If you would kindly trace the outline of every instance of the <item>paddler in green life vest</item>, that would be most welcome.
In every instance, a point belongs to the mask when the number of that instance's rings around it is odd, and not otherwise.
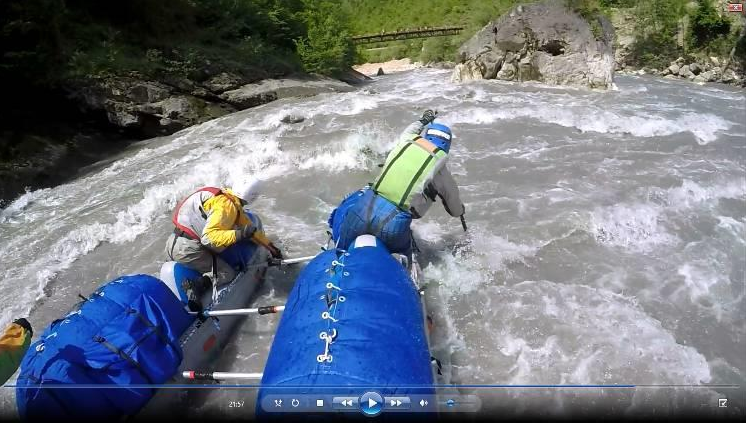
[[[169,258],[195,270],[203,274],[203,279],[193,282],[194,286],[187,287],[190,307],[194,310],[200,308],[194,301],[215,282],[217,285],[231,281],[250,257],[246,257],[246,243],[251,242],[266,248],[274,259],[282,259],[282,252],[267,237],[251,213],[247,213],[243,207],[249,205],[260,194],[261,180],[253,179],[243,186],[234,187],[235,191],[229,188],[203,187],[188,196],[177,205],[173,215],[174,231],[166,241],[166,252]]]
[[[0,337],[0,385],[4,383],[14,374],[30,345],[33,334],[32,328],[28,321],[24,318],[14,320],[9,326],[7,326]]]
[[[348,195],[329,217],[329,225],[332,229],[332,236],[337,248],[346,249],[359,235],[368,234],[374,235],[384,243],[391,253],[399,253],[411,258],[412,249],[410,225],[412,220],[423,217],[437,198],[441,199],[445,209],[452,217],[463,217],[466,208],[461,201],[458,187],[446,164],[453,134],[448,126],[433,123],[437,113],[427,109],[420,119],[407,127],[394,149],[389,153],[379,176],[372,185]]]

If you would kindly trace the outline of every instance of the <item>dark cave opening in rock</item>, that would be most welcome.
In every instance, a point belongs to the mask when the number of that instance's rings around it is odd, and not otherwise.
[[[551,40],[543,44],[538,50],[551,54],[552,56],[556,56],[564,54],[565,50],[565,43],[560,40]]]

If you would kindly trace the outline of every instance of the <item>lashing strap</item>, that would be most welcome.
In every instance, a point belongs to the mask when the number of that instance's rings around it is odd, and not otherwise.
[[[103,337],[97,335],[93,337],[94,341],[98,342],[118,356],[126,361],[130,364],[147,380],[149,384],[153,384],[152,380],[149,376],[140,366],[138,362],[133,359],[130,355],[116,347],[116,346],[110,343]],[[108,364],[105,368],[109,368]]]
[[[183,358],[180,348],[179,348],[170,340],[166,336],[160,329],[138,311],[134,309],[129,309],[130,313],[136,314],[139,319],[142,323],[153,331],[161,340],[165,344],[169,345],[179,358],[180,363]]]
[[[381,174],[373,188],[376,193],[380,185],[393,165],[404,153],[412,144],[410,141],[407,145],[405,145],[389,163],[388,165]]]
[[[431,154],[423,163],[414,176],[407,187],[398,205],[399,209],[403,208],[405,203],[411,192],[413,188],[415,183],[417,182],[424,171],[435,156]]]

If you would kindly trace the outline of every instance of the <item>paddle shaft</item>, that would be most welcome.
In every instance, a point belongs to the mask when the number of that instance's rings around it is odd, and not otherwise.
[[[260,380],[264,374],[260,373],[245,373],[223,372],[213,372],[191,371],[183,371],[182,375],[185,379],[196,380],[216,380],[214,381],[233,379],[256,380]]]
[[[213,310],[201,312],[190,312],[190,314],[200,314],[205,317],[230,316],[235,316],[257,314],[261,315],[277,313],[285,310],[285,306],[263,306],[265,307],[221,310]]]
[[[462,214],[460,217],[461,222],[462,226],[462,227],[465,233],[467,230],[467,226],[464,215]]]
[[[273,266],[279,266],[299,263],[312,260],[316,256],[304,256],[306,257],[301,257],[289,259],[275,260],[276,259],[271,260],[270,265]]]

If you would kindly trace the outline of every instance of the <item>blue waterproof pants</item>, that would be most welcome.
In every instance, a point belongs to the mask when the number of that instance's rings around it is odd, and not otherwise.
[[[365,188],[349,194],[331,214],[329,220],[329,225],[332,230],[332,238],[336,243],[337,248],[348,249],[350,245],[358,236],[366,234],[374,235],[383,242],[391,253],[399,253],[410,257],[412,248],[411,241],[411,226],[412,217],[410,213],[401,210],[387,199],[377,194],[371,188]]]

